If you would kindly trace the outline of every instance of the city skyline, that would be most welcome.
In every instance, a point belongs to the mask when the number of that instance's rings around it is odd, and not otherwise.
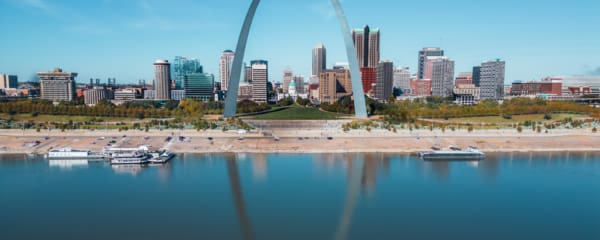
[[[58,67],[79,73],[78,83],[84,83],[91,78],[116,78],[119,83],[132,83],[142,79],[151,82],[154,74],[152,64],[157,59],[172,59],[176,56],[187,56],[199,59],[206,72],[219,76],[219,57],[224,50],[234,48],[244,10],[251,2],[232,0],[209,3],[197,3],[190,1],[174,1],[166,3],[149,0],[121,2],[108,0],[93,2],[29,0],[25,1],[4,0],[0,2],[1,25],[11,36],[0,40],[3,52],[10,57],[0,58],[0,73],[20,76],[19,81],[29,81],[37,72]],[[491,59],[500,58],[507,61],[505,84],[521,79],[525,81],[556,75],[600,74],[593,62],[600,62],[600,32],[589,31],[600,18],[593,13],[600,3],[592,1],[579,1],[575,4],[545,3],[534,1],[521,4],[524,8],[512,9],[510,3],[485,3],[474,6],[465,1],[456,1],[451,4],[401,3],[383,1],[359,2],[346,0],[343,5],[352,28],[360,28],[367,24],[381,29],[381,60],[392,60],[395,66],[410,67],[412,75],[416,73],[418,51],[425,47],[441,47],[449,57],[456,61],[456,72],[468,72],[474,66]],[[329,1],[304,1],[300,3],[284,2],[269,2],[261,9],[251,33],[246,62],[256,59],[266,59],[270,63],[269,80],[280,81],[284,68],[290,65],[297,74],[310,76],[312,66],[311,51],[315,44],[322,42],[327,48],[329,63],[346,61],[342,41]],[[410,24],[399,24],[414,19],[421,14],[416,10],[425,7],[432,10],[427,13],[432,17]],[[301,9],[285,19],[279,9]],[[469,12],[470,16],[457,16],[457,11]],[[283,19],[279,24],[269,23],[272,18]],[[404,9],[398,18],[393,10]],[[360,14],[378,10],[381,14]],[[211,31],[210,37],[205,37],[205,31]],[[496,11],[486,12],[492,6]],[[40,40],[43,34],[43,45]]]

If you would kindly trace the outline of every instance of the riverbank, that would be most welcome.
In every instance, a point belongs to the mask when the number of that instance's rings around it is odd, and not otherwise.
[[[59,131],[43,132],[12,130],[0,130],[0,153],[45,154],[51,149],[67,147],[100,151],[111,141],[115,141],[114,147],[135,147],[141,145],[149,145],[153,148],[167,148],[176,153],[336,153],[359,152],[404,153],[427,150],[432,146],[446,146],[453,145],[461,147],[475,146],[486,152],[537,152],[560,151],[600,151],[600,133],[592,133],[590,129],[566,129],[554,130],[548,133],[538,133],[530,130],[519,133],[513,129],[491,130],[476,130],[472,132],[465,130],[448,131],[434,130],[398,130],[396,133],[379,129],[370,131],[360,130],[345,132],[335,129],[326,129],[322,130],[271,130],[263,132],[253,132],[241,134],[236,131],[224,132],[220,130],[204,131],[187,130],[179,131],[163,131],[153,130],[148,132],[138,131],[88,131],[80,130],[63,132]],[[39,141],[38,146],[28,146],[28,143]],[[172,140],[167,143],[166,138],[170,136]],[[180,142],[179,136],[183,136]]]

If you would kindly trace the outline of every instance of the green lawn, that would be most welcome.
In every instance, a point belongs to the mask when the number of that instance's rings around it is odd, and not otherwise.
[[[533,114],[531,115],[513,115],[511,119],[506,119],[502,117],[498,116],[481,117],[461,118],[454,118],[446,120],[449,123],[470,123],[479,124],[483,123],[488,124],[506,124],[515,123],[519,122],[520,123],[524,122],[528,120],[531,121],[540,122],[546,121],[543,114]],[[588,117],[587,115],[575,114],[552,114],[552,118],[551,121],[562,120],[569,117],[572,118],[583,118]]]
[[[279,111],[254,116],[253,119],[266,120],[330,120],[335,119],[339,116],[337,114],[320,111],[318,108],[310,107],[292,107],[287,109]]]

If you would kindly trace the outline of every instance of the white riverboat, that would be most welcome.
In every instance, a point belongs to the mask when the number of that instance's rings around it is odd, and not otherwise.
[[[48,160],[49,159],[99,159],[104,158],[104,155],[97,153],[95,153],[89,150],[84,150],[68,148],[61,148],[59,149],[54,149],[49,151],[47,155]]]
[[[434,148],[433,151],[423,151],[418,153],[420,157],[424,160],[432,161],[439,160],[466,160],[470,161],[475,160],[481,160],[485,158],[485,153],[482,152],[475,147],[469,147],[465,150],[459,149],[461,148],[451,146],[446,150],[442,150],[438,148]]]
[[[152,156],[152,158],[150,160],[151,163],[165,163],[172,159],[174,156],[175,158],[175,154],[171,152],[167,149],[163,149],[165,150],[158,151],[151,154]]]
[[[134,151],[136,152],[123,152],[111,153],[110,156],[110,163],[113,164],[145,164],[149,163],[150,155],[144,152]]]

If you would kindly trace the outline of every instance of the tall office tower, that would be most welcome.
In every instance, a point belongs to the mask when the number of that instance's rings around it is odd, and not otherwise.
[[[171,91],[171,81],[170,70],[171,64],[166,60],[158,60],[154,62],[155,72],[154,88],[155,92],[155,100],[169,100],[171,99],[170,95]]]
[[[347,69],[335,69],[331,70],[327,70],[323,71],[320,75],[319,90],[319,98],[321,102],[331,104],[336,103],[339,99],[343,97],[352,95],[352,84],[350,75],[350,71]]]
[[[454,62],[446,57],[437,57],[433,58],[429,58],[434,59],[432,62],[432,79],[431,77],[432,85],[432,95],[445,98],[452,97],[453,95],[454,83],[453,85],[454,77]]]
[[[379,29],[370,29],[368,25],[363,29],[354,29],[352,32],[355,47],[357,54],[360,67],[369,67],[376,68],[380,60],[380,33]]]
[[[326,68],[326,49],[323,44],[324,43],[320,43],[313,49],[312,58],[312,75],[315,76],[319,76],[321,72],[325,70]]]
[[[383,61],[378,64],[377,70],[377,74],[375,94],[375,99],[382,101],[387,101],[393,94],[393,77],[394,73],[393,62],[389,61]]]
[[[184,77],[186,74],[190,74],[198,72],[202,72],[202,66],[199,61],[200,60],[180,56],[176,56],[174,61],[171,75],[175,84],[175,89],[181,89],[183,86]]]
[[[282,85],[283,93],[288,93],[289,91],[289,86],[291,82],[293,79],[293,72],[291,68],[287,67],[284,71],[284,77],[283,75]]]
[[[480,87],[480,99],[483,100],[491,99],[494,100],[503,100],[504,96],[505,67],[505,62],[499,59],[483,62],[481,66]]]
[[[71,72],[63,72],[63,70],[59,68],[55,68],[52,72],[41,72],[37,73],[40,79],[40,84],[41,98],[43,99],[55,101],[73,101],[76,95],[75,78],[78,74]]]
[[[295,83],[296,89],[297,94],[304,94],[305,92],[305,90],[304,77],[300,75],[296,75],[295,77],[294,75],[293,82]]]
[[[475,66],[473,67],[472,78],[472,82],[476,87],[480,87],[481,71],[481,66]]]
[[[363,67],[360,69],[361,75],[361,77],[363,88],[364,93],[367,94],[372,91],[372,86],[376,83],[377,77],[377,68],[375,67]]]
[[[185,90],[184,98],[193,99],[204,101],[211,101],[214,97],[215,82],[214,81],[214,75],[210,74],[202,73],[195,73],[189,74],[184,76],[184,92]]]
[[[0,74],[0,89],[13,88],[18,88],[18,78],[16,75],[12,75]]]
[[[252,81],[252,70],[251,66],[250,66],[245,63],[244,64],[244,82],[249,83],[253,82]]]
[[[268,62],[264,60],[255,60],[251,62],[251,69],[252,69],[251,73],[252,79],[252,101],[259,103],[264,103],[268,101],[267,97],[268,89],[267,91],[268,73]]]
[[[235,55],[236,54],[232,51],[230,50],[226,50],[221,54],[219,66],[220,74],[221,90],[226,91],[228,90],[228,88],[230,80],[231,70]]]
[[[394,83],[393,84],[394,88],[398,88],[403,90],[403,92],[405,92],[409,91],[410,87],[410,79],[411,75],[410,70],[409,68],[397,67],[399,68],[394,69],[394,75],[393,79]]]
[[[417,79],[424,79],[428,78],[424,76],[425,72],[426,64],[427,57],[431,57],[444,56],[444,51],[440,48],[423,48],[420,52],[419,50],[418,68]]]

